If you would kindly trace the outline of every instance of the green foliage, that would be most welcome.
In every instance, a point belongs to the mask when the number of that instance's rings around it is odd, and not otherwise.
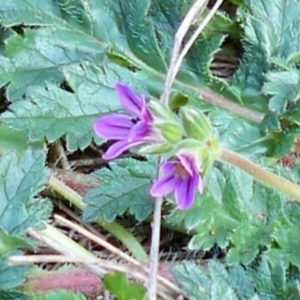
[[[260,261],[247,268],[236,265],[227,268],[218,261],[211,260],[208,264],[208,268],[202,268],[191,262],[186,262],[173,268],[173,273],[177,281],[182,287],[188,295],[190,300],[211,299],[211,300],[218,299],[238,300],[249,299],[255,300],[280,299],[299,299],[300,293],[297,287],[299,283],[299,271],[294,269],[289,270],[283,266],[280,261],[273,265],[264,258]]]
[[[145,299],[146,292],[144,287],[140,284],[130,284],[125,274],[116,271],[112,274],[108,274],[104,276],[103,282],[104,286],[111,294],[115,296],[117,300],[130,300],[134,299],[137,300],[141,300]]]
[[[74,293],[66,291],[51,291],[53,292],[49,292],[42,294],[38,295],[34,295],[32,299],[35,300],[58,300],[56,299],[63,300],[86,300],[86,298],[84,295],[76,293]]]
[[[30,300],[30,297],[27,295],[20,292],[14,291],[1,291],[1,299],[6,300]]]
[[[19,158],[14,152],[10,152],[3,156],[0,161],[0,192],[1,196],[0,215],[0,221],[1,227],[11,234],[21,234],[25,232],[28,227],[35,226],[39,226],[42,222],[48,218],[52,208],[47,199],[42,199],[34,198],[44,187],[47,182],[50,173],[45,168],[45,152],[41,150],[27,150]]]
[[[279,256],[281,261],[287,265],[290,263],[296,266],[300,266],[300,257],[298,252],[299,242],[297,236],[300,231],[300,212],[298,202],[292,202],[286,203],[285,199],[280,194],[253,181],[250,175],[232,167],[218,165],[211,172],[206,185],[206,192],[203,196],[199,196],[195,205],[188,212],[174,211],[168,216],[168,223],[179,224],[193,235],[188,247],[195,250],[208,250],[216,245],[227,250],[226,260],[228,264],[240,263],[246,265],[252,263],[260,253],[265,251],[267,256],[274,262]]]
[[[27,248],[31,247],[27,242],[22,239],[18,237],[8,236],[4,231],[0,230],[0,257],[4,256],[7,253],[16,249],[23,248]]]
[[[0,193],[1,197],[0,214],[1,240],[0,279],[0,293],[7,291],[9,296],[10,290],[23,283],[31,267],[29,266],[9,266],[6,260],[7,254],[20,248],[28,248],[29,244],[24,240],[21,237],[29,227],[40,227],[42,223],[48,219],[52,209],[51,203],[46,199],[36,198],[37,194],[43,189],[49,177],[49,173],[45,168],[45,152],[41,150],[33,150],[29,149],[19,156],[13,152],[9,152],[1,157],[0,162]]]
[[[4,152],[10,151],[13,150],[19,153],[20,154],[23,152],[30,146],[34,149],[36,148],[40,149],[44,146],[42,142],[28,142],[28,136],[27,132],[23,131],[16,131],[11,129],[7,126],[5,124],[1,124],[0,127],[0,149]]]
[[[240,5],[238,9],[238,19],[244,32],[242,42],[244,51],[239,68],[236,72],[230,87],[231,91],[235,94],[240,103],[266,113],[263,124],[263,128],[267,133],[276,132],[276,135],[268,134],[267,138],[269,147],[267,153],[275,158],[279,158],[292,151],[292,145],[294,141],[294,136],[299,134],[298,116],[297,112],[299,93],[299,70],[298,68],[300,39],[298,35],[300,4],[294,0],[283,1],[245,0],[245,5]],[[280,143],[281,139],[285,139],[285,143]],[[265,131],[260,134],[265,135]]]
[[[10,152],[0,158],[0,193],[1,197],[0,206],[0,222],[1,228],[5,230],[10,234],[23,234],[30,226],[39,226],[43,221],[47,219],[51,211],[51,206],[48,200],[35,198],[35,197],[44,187],[47,182],[50,173],[45,168],[45,152],[41,150],[27,150],[19,158],[14,152]]]
[[[7,85],[6,94],[8,100],[14,102],[1,118],[11,129],[18,130],[26,128],[29,132],[29,139],[34,141],[46,139],[51,142],[62,136],[66,136],[68,150],[72,151],[85,148],[90,144],[92,136],[90,132],[92,121],[102,114],[114,111],[119,108],[114,94],[113,98],[111,90],[117,81],[128,83],[137,90],[158,95],[166,70],[175,32],[179,23],[191,4],[189,0],[173,0],[165,1],[135,0],[113,3],[107,0],[91,1],[85,5],[81,0],[67,1],[46,1],[42,3],[35,1],[29,3],[25,0],[8,0],[0,9],[0,21],[7,30],[18,24],[27,26],[21,34],[13,31],[5,42],[5,53],[0,58],[0,87]],[[209,65],[214,53],[218,50],[223,40],[223,36],[216,27],[213,35],[201,38],[192,49],[179,75],[180,82],[197,85],[210,81]],[[178,89],[194,94],[193,88],[181,85]],[[128,65],[134,72],[127,70]],[[63,83],[62,88],[57,87]],[[92,65],[87,64],[88,60]]]
[[[99,187],[91,190],[85,196],[84,201],[88,204],[84,211],[83,216],[83,221],[94,221],[99,217],[103,218],[108,222],[113,221],[118,215],[122,215],[127,211],[134,215],[136,219],[140,221],[145,219],[151,214],[153,207],[153,198],[150,197],[149,192],[151,180],[155,175],[155,163],[152,161],[140,161],[133,159],[121,159],[110,163],[108,168],[103,168],[93,174],[100,179],[101,183]]]

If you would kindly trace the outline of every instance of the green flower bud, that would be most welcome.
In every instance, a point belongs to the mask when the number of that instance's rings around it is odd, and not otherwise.
[[[180,154],[185,153],[196,153],[206,145],[202,142],[194,139],[183,139],[175,146],[174,153]]]
[[[148,103],[148,107],[149,107],[154,117],[160,120],[173,120],[175,115],[174,114],[166,105],[162,105],[160,102],[156,101],[150,101],[152,102]]]
[[[216,159],[220,157],[222,151],[220,150],[222,150],[219,142],[217,138],[215,137],[214,137],[208,141],[207,144],[208,147],[212,155],[213,159]]]
[[[140,148],[139,148],[138,152],[140,155],[157,154],[162,154],[168,152],[172,149],[171,145],[168,143],[154,143],[156,144],[151,144],[143,146]]]
[[[166,140],[170,143],[176,143],[181,139],[183,131],[181,125],[175,122],[157,121],[158,122],[154,122],[154,126]]]
[[[194,138],[200,141],[204,141],[206,140],[211,136],[212,132],[212,127],[208,119],[203,113],[202,111],[194,107],[185,106],[180,109],[182,122],[186,133],[189,138]]]

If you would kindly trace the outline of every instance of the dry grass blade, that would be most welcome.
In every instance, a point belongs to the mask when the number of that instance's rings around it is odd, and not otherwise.
[[[96,243],[100,245],[113,253],[128,262],[139,268],[140,272],[141,270],[143,274],[148,274],[149,270],[139,262],[136,260],[112,245],[79,225],[72,222],[58,215],[53,216],[57,221],[73,230],[74,230]],[[172,293],[182,293],[180,289],[174,284],[165,278],[157,274],[157,278],[160,283],[160,287],[159,292],[167,291],[172,291]],[[148,278],[148,275],[145,276],[145,282]]]

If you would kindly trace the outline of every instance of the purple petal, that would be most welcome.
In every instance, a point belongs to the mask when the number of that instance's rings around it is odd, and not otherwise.
[[[143,121],[147,122],[151,122],[153,121],[153,117],[150,111],[147,106],[146,101],[143,96],[143,106],[141,111],[141,115],[140,117]]]
[[[103,138],[110,139],[118,140],[125,139],[128,137],[130,131],[134,124],[132,122],[131,118],[127,116],[118,114],[113,114],[111,115],[103,116],[94,122],[93,127],[94,130],[97,135]]]
[[[174,178],[175,177],[171,174],[170,174],[167,176],[163,177],[155,182],[152,186],[150,192],[150,193],[153,197],[157,197],[164,196],[172,192],[175,188],[178,180]]]
[[[195,169],[194,165],[193,164],[189,158],[185,155],[178,155],[178,158],[180,162],[188,173],[192,176],[193,176]]]
[[[141,141],[135,141],[129,142],[126,140],[122,140],[117,142],[116,142],[107,150],[103,156],[103,159],[106,160],[111,160],[117,157],[127,150],[132,147],[144,143]]]
[[[128,141],[131,141],[145,139],[150,131],[151,130],[151,126],[146,122],[144,122],[140,121],[133,126],[128,135]]]
[[[173,174],[174,176],[174,165],[175,165],[179,162],[175,161],[168,161],[164,163],[163,164],[161,167],[165,175],[166,174]]]
[[[186,210],[190,208],[194,202],[196,194],[196,188],[195,181],[192,179],[194,178],[190,178],[186,180],[180,180],[175,190],[175,201],[177,205],[180,210]]]
[[[123,84],[119,83],[118,83],[114,86],[121,104],[125,110],[134,115],[138,117],[141,117],[142,110],[145,105],[145,101],[143,97],[141,97],[138,95],[127,86]]]

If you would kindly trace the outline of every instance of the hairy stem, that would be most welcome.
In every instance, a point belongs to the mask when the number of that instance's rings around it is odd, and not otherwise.
[[[139,262],[144,263],[148,263],[148,256],[144,249],[138,241],[127,229],[123,227],[118,223],[114,222],[106,223],[103,219],[99,218],[96,222],[100,226],[106,230],[123,243],[132,254]],[[84,209],[85,205],[81,196],[76,192],[61,181],[53,176],[51,176],[48,183],[49,187],[71,203],[79,209],[82,210]]]
[[[270,172],[266,170],[260,166],[237,154],[227,150],[222,149],[221,160],[237,167],[241,169],[249,174],[262,183],[276,190],[284,193],[294,198],[298,201],[300,201],[300,186],[282,177]]]

